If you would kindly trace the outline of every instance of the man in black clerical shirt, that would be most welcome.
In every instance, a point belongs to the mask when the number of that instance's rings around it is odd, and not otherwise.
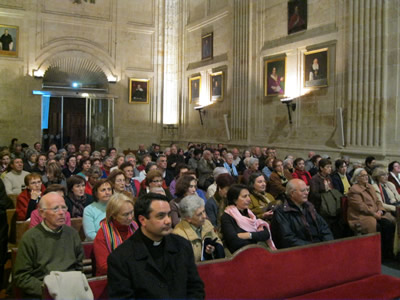
[[[171,225],[170,208],[167,197],[159,194],[149,193],[136,201],[134,211],[136,220],[140,228],[133,235],[110,254],[108,258],[108,281],[109,297],[126,299],[141,298],[173,298],[177,299],[190,298],[200,299],[205,298],[204,285],[198,274],[191,245],[186,239],[171,233],[172,229]]]
[[[304,245],[326,241],[333,240],[333,236],[326,222],[316,211],[314,207],[308,200],[309,189],[303,180],[297,179],[291,179],[286,186],[286,198],[282,204],[276,207],[271,224],[271,231],[274,242],[277,248],[285,248]]]

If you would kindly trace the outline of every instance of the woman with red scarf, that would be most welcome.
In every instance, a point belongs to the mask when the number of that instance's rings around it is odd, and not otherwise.
[[[294,167],[295,169],[293,173],[292,174],[292,178],[295,179],[299,179],[303,180],[306,184],[308,186],[310,185],[310,181],[312,177],[309,172],[305,170],[305,162],[303,158],[296,158],[294,161]]]
[[[114,193],[107,204],[106,213],[106,218],[101,221],[99,230],[94,241],[94,252],[96,263],[96,276],[107,275],[107,259],[109,254],[132,235],[138,228],[137,223],[133,220],[134,216],[134,203],[132,197],[129,193],[124,192],[122,193]]]

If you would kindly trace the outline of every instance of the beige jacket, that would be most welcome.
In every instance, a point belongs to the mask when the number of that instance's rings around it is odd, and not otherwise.
[[[385,190],[388,195],[391,204],[399,203],[400,201],[400,196],[396,189],[395,185],[390,182],[386,182],[382,187],[386,189]],[[377,194],[378,199],[382,201],[383,206],[386,211],[394,212],[396,211],[396,207],[397,206],[384,203],[384,201],[380,192],[379,186],[377,184],[373,184],[373,186]]]
[[[205,220],[205,224],[202,226],[201,239],[193,229],[188,221],[182,219],[178,225],[174,228],[173,233],[181,236],[191,242],[194,254],[195,262],[201,262],[202,251],[204,239],[208,237],[212,239],[218,238],[216,243],[220,243],[222,247],[223,246],[222,242],[217,235],[214,230],[213,226],[209,220]]]

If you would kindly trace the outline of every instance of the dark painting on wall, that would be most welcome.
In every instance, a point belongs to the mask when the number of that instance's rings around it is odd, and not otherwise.
[[[140,79],[130,78],[129,81],[129,103],[137,104],[141,103],[144,104],[148,104],[149,102],[149,80],[147,79]]]
[[[213,101],[222,100],[223,98],[224,91],[223,90],[223,71],[211,74],[211,100]]]
[[[307,52],[304,55],[304,87],[323,87],[328,86],[328,76],[329,72],[328,67],[328,49],[326,48],[316,50]]]
[[[297,32],[302,31],[307,29],[307,0],[290,0],[288,3],[288,34],[292,34]]]
[[[200,99],[200,92],[201,78],[200,76],[196,76],[189,79],[189,103],[197,103]]]
[[[210,33],[203,36],[202,37],[202,60],[204,60],[211,59],[213,56],[213,33]]]

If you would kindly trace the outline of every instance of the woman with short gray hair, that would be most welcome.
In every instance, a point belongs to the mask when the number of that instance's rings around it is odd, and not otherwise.
[[[218,237],[214,230],[214,228],[211,223],[207,218],[204,205],[204,200],[197,195],[188,195],[181,200],[179,204],[180,215],[183,217],[174,229],[173,233],[181,236],[191,242],[194,254],[195,262],[225,257],[222,241]]]
[[[375,183],[373,185],[379,200],[381,200],[383,204],[384,209],[389,212],[395,214],[396,210],[396,206],[400,206],[400,196],[396,189],[395,185],[392,182],[388,181],[388,170],[381,167],[377,167],[379,168],[375,168],[372,174],[372,177]]]
[[[251,157],[249,158],[248,159],[248,167],[243,173],[242,182],[243,184],[247,184],[249,183],[249,179],[252,173],[258,172],[259,164],[259,159],[257,158]]]

